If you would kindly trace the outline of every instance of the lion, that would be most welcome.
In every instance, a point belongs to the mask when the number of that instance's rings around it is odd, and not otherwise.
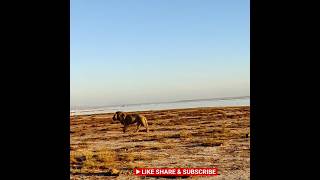
[[[138,114],[127,114],[123,112],[119,111],[117,111],[114,115],[112,119],[114,121],[120,121],[121,124],[124,125],[123,129],[123,133],[125,133],[126,132],[129,125],[137,123],[137,127],[135,132],[138,132],[142,124],[146,129],[147,132],[149,132],[148,123],[146,117],[142,115]]]

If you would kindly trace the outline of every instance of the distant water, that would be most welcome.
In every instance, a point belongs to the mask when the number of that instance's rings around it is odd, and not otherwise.
[[[86,115],[91,114],[110,113],[118,111],[123,111],[127,112],[138,111],[159,110],[174,109],[193,108],[202,107],[215,107],[238,106],[250,106],[250,97],[237,97],[235,98],[220,98],[201,100],[189,100],[173,102],[159,103],[137,104],[128,105],[110,106],[96,108],[78,109],[71,109],[70,113],[73,115]]]

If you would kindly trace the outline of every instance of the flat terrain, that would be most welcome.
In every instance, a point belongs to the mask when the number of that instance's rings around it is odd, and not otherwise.
[[[140,132],[134,133],[136,125],[131,125],[127,133],[122,133],[122,125],[118,122],[112,122],[113,113],[92,115],[75,116],[71,116],[71,129],[70,136],[71,144],[70,161],[71,179],[141,179],[132,175],[132,169],[136,167],[173,167],[217,167],[219,176],[211,177],[211,179],[250,179],[250,106],[237,107],[201,108],[150,111],[142,111],[137,113],[147,116],[150,132],[146,133],[145,128],[141,127]],[[207,177],[191,177],[188,179],[210,179]],[[146,179],[152,179],[150,176]]]

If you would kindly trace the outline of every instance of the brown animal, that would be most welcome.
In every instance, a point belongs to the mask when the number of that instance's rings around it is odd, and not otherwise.
[[[138,132],[142,124],[146,129],[148,133],[149,132],[148,123],[146,117],[143,116],[139,114],[127,114],[123,112],[119,111],[117,111],[114,115],[112,119],[114,120],[112,121],[120,121],[121,124],[124,125],[123,130],[124,134],[125,133],[129,125],[137,123],[137,128],[135,132]]]

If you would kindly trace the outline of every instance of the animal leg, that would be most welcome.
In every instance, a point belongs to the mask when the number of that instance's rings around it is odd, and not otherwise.
[[[127,125],[124,125],[123,129],[123,133],[125,133],[128,127]]]
[[[140,127],[141,127],[141,124],[139,123],[138,122],[136,132],[138,132]]]
[[[148,134],[149,131],[148,124],[146,124],[146,128]]]
[[[143,125],[146,129],[148,133],[149,132],[148,123],[146,118],[144,122],[143,120]]]

